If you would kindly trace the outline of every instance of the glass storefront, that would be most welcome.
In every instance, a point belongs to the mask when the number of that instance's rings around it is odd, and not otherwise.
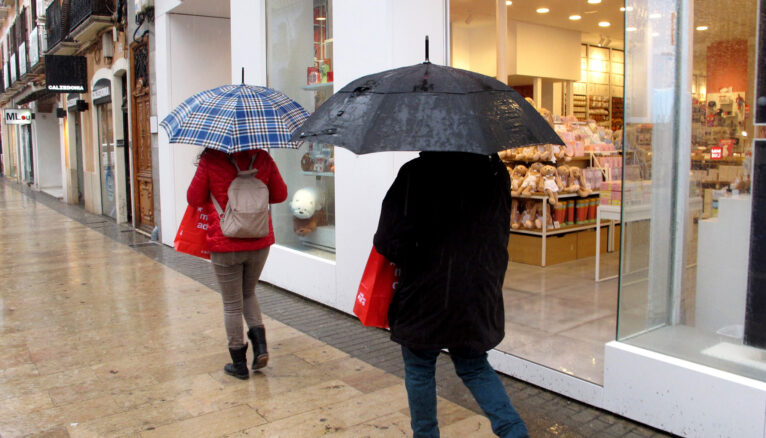
[[[531,101],[566,143],[565,147],[547,145],[506,151],[501,156],[516,184],[522,185],[533,168],[549,165],[561,181],[554,195],[549,196],[536,184],[526,192],[514,192],[508,250],[509,262],[503,289],[506,321],[505,338],[497,348],[501,352],[527,360],[595,384],[602,384],[604,379],[604,344],[615,339],[617,321],[618,273],[620,248],[619,197],[602,192],[602,184],[610,187],[619,183],[622,174],[620,141],[623,122],[625,55],[623,42],[625,11],[623,2],[590,3],[565,0],[538,2],[512,2],[504,8],[507,20],[506,65],[499,65],[496,2],[486,1],[450,0],[450,65],[495,77],[505,74],[501,79]],[[597,221],[599,211],[610,212]]]
[[[750,196],[753,165],[753,117],[757,0],[735,0],[724,5],[702,0],[689,1],[659,0],[627,3],[632,10],[627,14],[627,85],[624,178],[622,184],[623,214],[623,253],[621,271],[618,340],[634,345],[759,380],[766,380],[766,346],[761,335],[749,333],[745,321],[757,316],[748,314],[757,310],[746,306],[748,294],[762,294],[763,287],[753,283],[748,291],[748,263],[750,254],[752,201]]]
[[[269,87],[279,90],[298,102],[310,113],[333,94],[333,65],[332,0],[267,0],[267,70]],[[270,151],[288,187],[288,201],[272,207],[272,216],[277,244],[332,260],[335,258],[335,185],[334,146],[307,142],[299,150],[285,149],[274,149]]]

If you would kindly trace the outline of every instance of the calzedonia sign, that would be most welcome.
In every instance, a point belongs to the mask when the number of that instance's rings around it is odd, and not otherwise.
[[[75,56],[45,55],[45,71],[46,87],[48,91],[60,93],[74,93],[87,92],[87,65],[85,56]]]
[[[4,111],[5,121],[6,124],[17,124],[21,125],[26,124],[31,124],[32,118],[31,110],[27,109],[7,109]]]

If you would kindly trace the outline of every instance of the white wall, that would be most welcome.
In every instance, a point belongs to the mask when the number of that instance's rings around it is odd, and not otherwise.
[[[377,226],[381,201],[401,165],[417,155],[413,153],[385,153],[357,156],[340,147],[335,149],[336,166],[335,183],[336,209],[336,263],[310,256],[276,245],[272,249],[261,279],[347,312],[351,312],[361,274],[372,245],[372,237]],[[423,0],[416,2],[401,0],[379,0],[360,2],[352,0],[333,0],[334,55],[333,62],[335,92],[358,77],[394,68],[424,62],[424,39],[427,34],[430,39],[430,61],[444,65],[446,61],[446,13],[444,0]]]
[[[469,25],[458,23],[452,23],[451,29],[452,33],[452,66],[458,68],[469,70],[487,75],[494,78],[497,72],[496,31],[494,22],[481,23],[473,22]]]
[[[265,7],[265,0],[230,0],[231,20],[231,43],[232,83],[239,83],[241,79],[241,69],[245,67],[245,84],[266,86],[266,75],[267,65],[263,61],[266,57]]]
[[[229,19],[175,14],[170,13],[157,16],[155,20],[157,44],[158,121],[162,121],[170,111],[187,98],[204,90],[231,83],[231,35]],[[160,195],[161,201],[162,242],[171,246],[178,226],[186,208],[186,190],[196,169],[194,165],[201,148],[197,146],[170,144],[164,131],[159,134]]]
[[[39,187],[44,188],[62,187],[61,156],[61,148],[59,142],[59,133],[58,120],[55,113],[44,113],[36,112],[32,127],[33,135],[33,144],[37,152],[36,155],[35,170]]]
[[[761,438],[766,436],[766,383],[757,381],[614,341],[606,344],[604,361],[605,367],[603,408],[622,415],[681,436],[692,437],[718,437]]]
[[[509,45],[511,52],[511,56],[516,58],[515,68],[509,70],[509,75],[519,75],[570,80],[580,80],[580,52],[581,36],[580,32],[522,22],[509,21],[509,33],[515,33],[515,45],[510,44],[513,39],[509,38]]]

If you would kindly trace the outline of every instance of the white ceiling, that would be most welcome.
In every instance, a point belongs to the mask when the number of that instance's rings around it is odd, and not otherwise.
[[[182,4],[170,11],[172,13],[223,18],[230,18],[230,2],[227,0],[182,0]]]
[[[600,4],[588,4],[586,0],[513,0],[513,4],[507,7],[507,12],[509,19],[519,21],[578,31],[588,34],[603,35],[614,41],[622,41],[624,37],[624,12],[620,11],[620,7],[625,5],[623,0],[602,0]],[[496,0],[450,0],[450,10],[452,22],[465,24],[468,18],[468,23],[494,21]],[[541,7],[546,7],[550,9],[550,13],[540,14],[535,11]],[[609,21],[611,26],[607,28],[598,27],[599,21]],[[583,18],[577,21],[569,20],[569,15],[578,14]]]

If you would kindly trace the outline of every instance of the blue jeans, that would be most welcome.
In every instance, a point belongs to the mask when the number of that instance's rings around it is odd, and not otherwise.
[[[496,373],[488,363],[486,352],[478,352],[451,350],[450,355],[457,373],[491,422],[493,433],[504,438],[521,438],[529,436],[524,422],[513,407],[503,386]],[[402,345],[402,351],[405,368],[405,383],[407,391],[411,417],[411,426],[413,430],[414,438],[427,437],[439,437],[436,409],[437,404],[435,374],[435,364],[440,351],[414,351]]]

